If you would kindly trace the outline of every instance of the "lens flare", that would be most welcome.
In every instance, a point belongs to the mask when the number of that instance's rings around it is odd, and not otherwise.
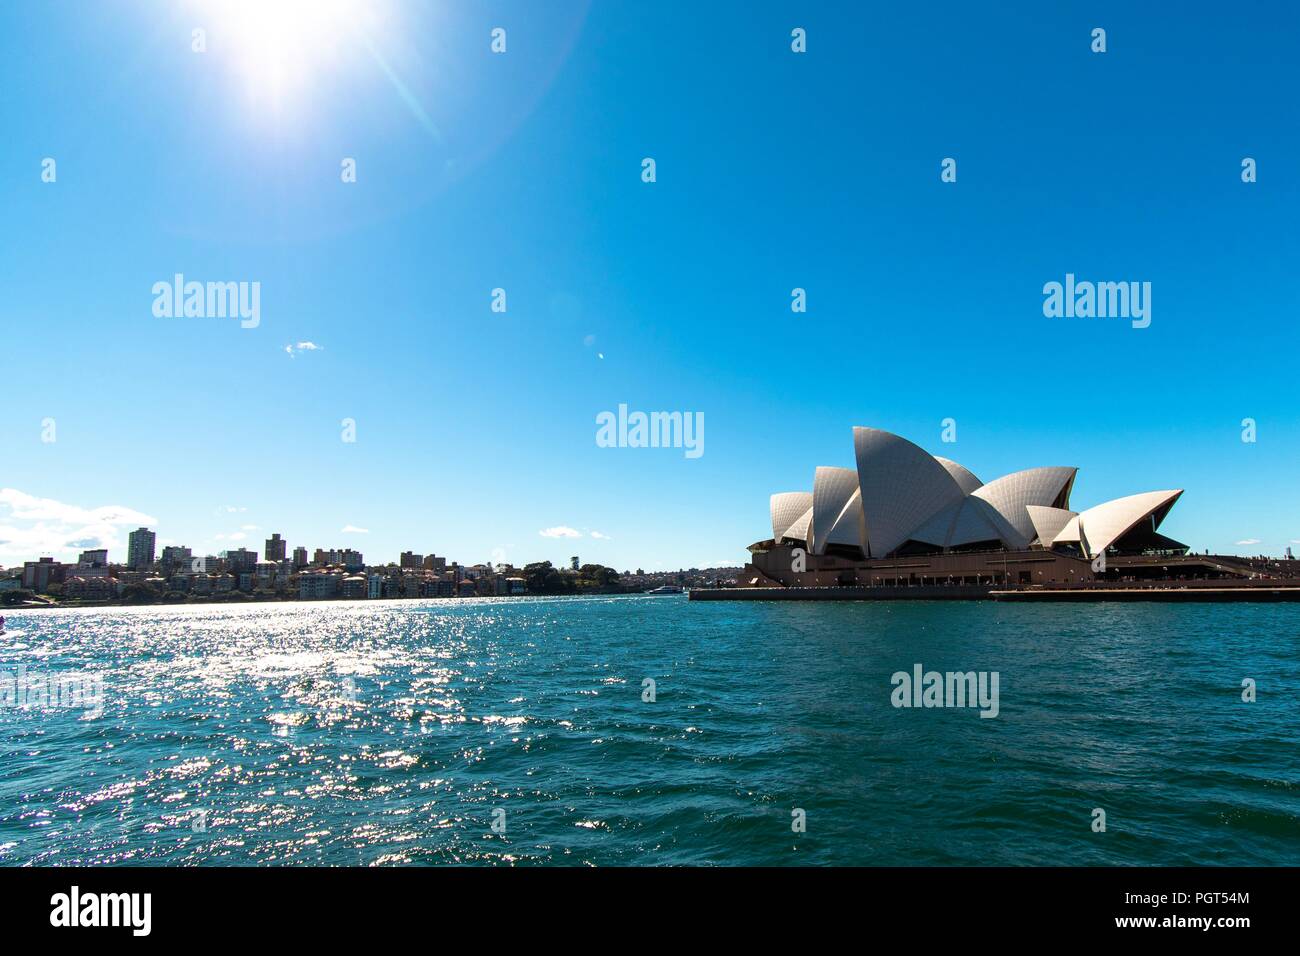
[[[209,54],[224,64],[243,87],[250,105],[279,113],[299,107],[304,100],[323,92],[326,87],[356,74],[356,64],[370,60],[370,52],[389,23],[390,4],[357,0],[208,0],[195,5],[196,22],[205,32]]]

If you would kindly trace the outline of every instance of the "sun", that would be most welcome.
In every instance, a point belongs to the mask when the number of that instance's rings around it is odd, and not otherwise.
[[[208,52],[225,64],[242,87],[250,103],[282,113],[349,73],[371,50],[388,23],[389,4],[373,0],[202,0],[195,5],[194,17],[206,34]]]

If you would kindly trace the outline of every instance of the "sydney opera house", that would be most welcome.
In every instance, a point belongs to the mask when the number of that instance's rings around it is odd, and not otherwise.
[[[1070,500],[1077,468],[1066,466],[1035,467],[985,482],[956,461],[932,455],[903,437],[876,428],[856,427],[853,431],[856,468],[816,467],[810,489],[772,494],[770,505],[772,537],[749,546],[751,558],[740,583],[752,587],[832,587],[839,586],[1016,588],[1040,586],[1051,588],[1106,581],[1237,578],[1253,576],[1245,559],[1190,554],[1187,546],[1160,533],[1159,527],[1182,493],[1181,489],[1147,491],[1077,509]]]

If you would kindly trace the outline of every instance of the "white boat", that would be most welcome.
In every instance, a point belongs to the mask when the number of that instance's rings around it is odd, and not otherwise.
[[[683,593],[684,588],[674,585],[664,585],[657,588],[645,592],[650,595],[666,595],[679,594]]]

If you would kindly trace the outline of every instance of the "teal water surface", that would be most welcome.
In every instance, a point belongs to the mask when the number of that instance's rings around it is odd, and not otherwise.
[[[103,679],[102,712],[7,702],[0,710],[0,864],[702,864],[1081,865],[1104,864],[1296,864],[1300,858],[1300,607],[1284,605],[1003,605],[991,603],[692,603],[679,596],[245,605],[12,613],[0,645],[0,675],[73,674]],[[890,676],[920,663],[926,670],[998,672],[999,713],[989,720],[970,708],[897,708]],[[1257,700],[1242,700],[1243,679],[1256,682]],[[1096,808],[1105,811],[1106,832],[1093,832]]]

